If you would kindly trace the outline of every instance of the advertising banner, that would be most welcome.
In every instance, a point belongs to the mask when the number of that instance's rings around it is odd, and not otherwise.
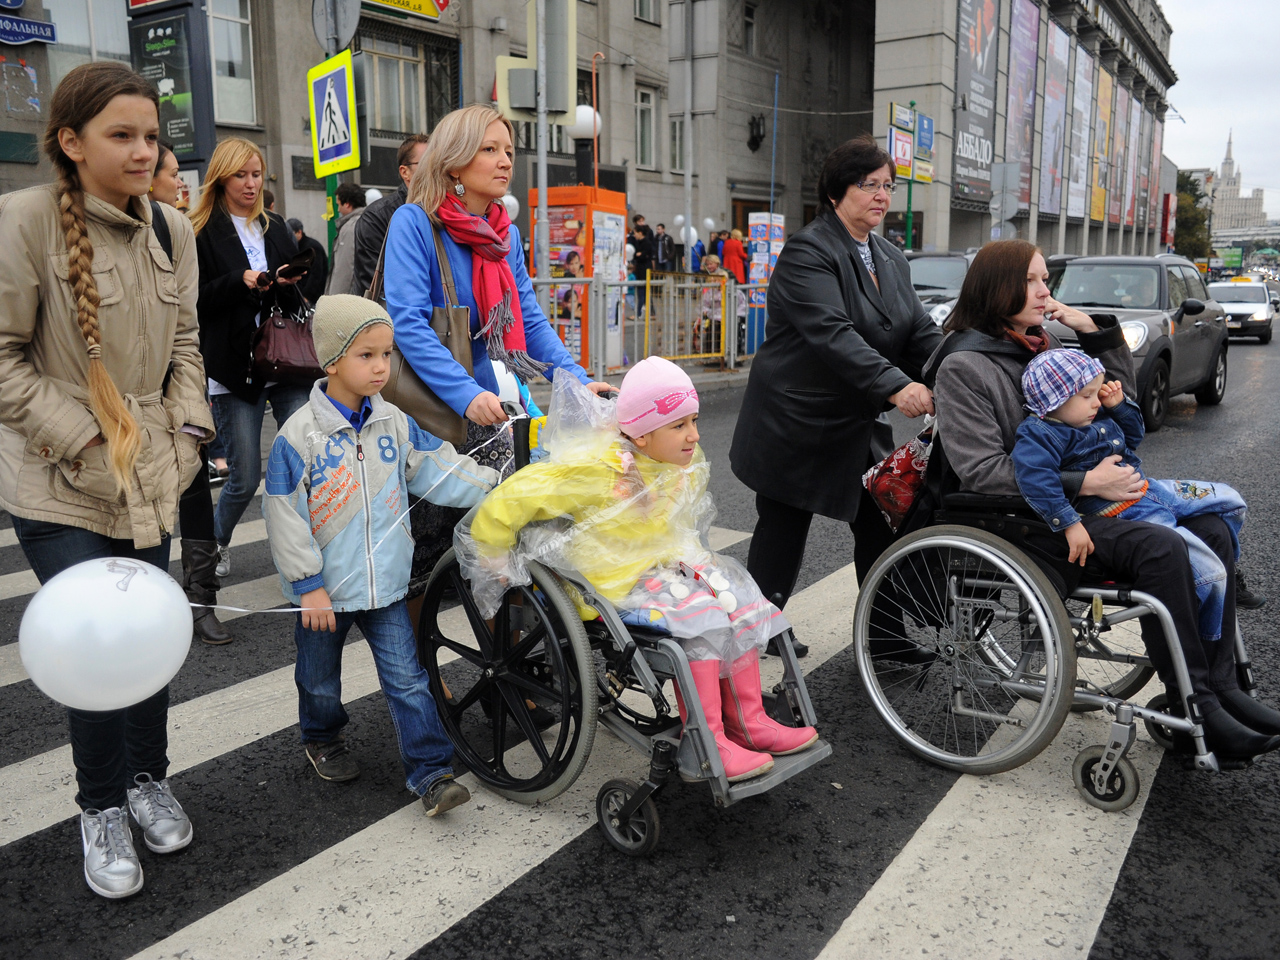
[[[1113,120],[1112,104],[1114,88],[1114,78],[1105,70],[1100,70],[1098,76],[1097,111],[1097,121],[1094,132],[1092,156],[1093,171],[1090,206],[1090,219],[1101,221],[1106,215],[1106,201],[1110,170],[1108,157]]]
[[[895,165],[896,177],[900,179],[910,179],[912,175],[912,168],[914,152],[914,144],[912,135],[895,127],[891,127],[888,132],[889,152],[893,159]]]
[[[1108,218],[1111,224],[1121,224],[1124,197],[1125,179],[1125,159],[1128,131],[1129,106],[1131,97],[1128,91],[1122,86],[1117,86],[1115,110],[1108,181],[1109,192],[1108,201]]]
[[[1066,131],[1066,93],[1070,54],[1070,36],[1051,20],[1046,53],[1047,59],[1042,128],[1042,150],[1039,206],[1041,213],[1055,215],[1061,212],[1064,146]]]
[[[1019,209],[1028,208],[1031,200],[1031,183],[1037,73],[1037,53],[1039,29],[1039,7],[1031,0],[1014,0],[1010,27],[1009,90],[1007,111],[1005,160],[1020,164]]]
[[[160,138],[171,144],[175,154],[181,161],[197,153],[195,112],[192,91],[192,73],[184,12],[173,16],[131,20],[129,27],[133,69],[156,85],[159,92]]]
[[[985,202],[991,198],[990,173],[994,153],[996,76],[999,27],[999,0],[958,0],[958,39],[956,93],[959,103],[956,115],[953,173],[953,197]]]
[[[1072,217],[1085,217],[1088,189],[1088,169],[1090,124],[1093,96],[1093,60],[1083,47],[1077,47],[1071,128],[1071,141],[1069,155],[1067,198],[1067,216]]]
[[[1129,96],[1130,108],[1128,139],[1126,150],[1126,162],[1124,212],[1126,226],[1133,226],[1135,222],[1134,216],[1136,203],[1137,177],[1141,147],[1141,130],[1143,109],[1137,98]]]
[[[1153,146],[1151,154],[1148,224],[1154,227],[1157,223],[1158,212],[1161,202],[1161,181],[1163,137],[1163,121],[1157,120],[1153,117]]]
[[[1141,122],[1139,160],[1137,171],[1133,222],[1139,231],[1146,229],[1148,219],[1147,215],[1149,200],[1151,156],[1151,114],[1144,108],[1141,112]]]

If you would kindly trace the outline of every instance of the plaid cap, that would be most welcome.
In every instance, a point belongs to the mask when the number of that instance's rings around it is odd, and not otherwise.
[[[1073,396],[1081,391],[1097,376],[1105,372],[1101,362],[1079,350],[1061,349],[1049,350],[1034,357],[1024,370],[1022,385],[1027,409],[1041,418],[1062,406]]]

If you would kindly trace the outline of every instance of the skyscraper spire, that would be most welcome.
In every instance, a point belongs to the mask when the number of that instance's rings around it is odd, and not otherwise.
[[[1233,159],[1233,146],[1232,142],[1233,136],[1233,130],[1229,130],[1228,144],[1225,159],[1226,162],[1231,162]]]

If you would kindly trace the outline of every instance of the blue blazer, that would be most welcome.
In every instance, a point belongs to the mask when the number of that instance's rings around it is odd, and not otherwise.
[[[386,306],[394,322],[396,345],[422,380],[459,415],[464,415],[469,404],[482,392],[499,392],[484,340],[478,337],[480,318],[472,289],[472,256],[469,249],[456,243],[445,231],[442,242],[450,264],[459,304],[471,310],[473,376],[457,363],[429,325],[433,309],[446,304],[434,236],[434,228],[423,208],[408,202],[395,211],[390,223],[384,261],[384,287]],[[510,252],[507,259],[517,284],[528,352],[534,359],[550,364],[545,376],[550,380],[556,369],[564,369],[585,384],[592,379],[572,357],[540,309],[523,258],[523,249],[518,229],[513,223],[509,231]]]

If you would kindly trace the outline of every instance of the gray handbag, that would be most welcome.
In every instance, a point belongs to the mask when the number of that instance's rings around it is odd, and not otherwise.
[[[464,444],[467,437],[467,422],[439,397],[418,375],[397,347],[393,347],[389,373],[381,394],[384,399],[406,413],[421,429],[457,446]],[[433,231],[445,296],[446,305],[433,307],[430,326],[453,357],[472,376],[473,368],[469,307],[459,305],[451,269],[441,237],[441,228],[435,227]],[[386,241],[385,238],[370,286],[364,297],[383,303],[383,272]]]

